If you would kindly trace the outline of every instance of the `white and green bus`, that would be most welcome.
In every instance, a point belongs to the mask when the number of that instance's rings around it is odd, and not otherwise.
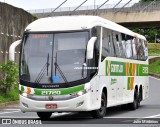
[[[126,28],[115,23],[97,16],[62,16],[58,17],[51,17],[39,19],[29,24],[25,30],[22,41],[20,63],[20,83],[19,87],[20,95],[20,107],[22,112],[37,112],[37,115],[41,118],[48,118],[55,112],[78,112],[83,111],[90,112],[94,118],[103,118],[107,111],[107,107],[122,105],[126,104],[130,109],[135,110],[140,106],[141,101],[148,97],[149,93],[148,70],[148,54],[146,38],[143,36],[133,32]]]

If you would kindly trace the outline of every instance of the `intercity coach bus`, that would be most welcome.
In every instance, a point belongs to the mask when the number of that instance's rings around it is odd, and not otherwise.
[[[141,101],[148,97],[149,93],[148,70],[148,57],[147,42],[145,37],[115,23],[97,16],[61,16],[59,17],[51,17],[39,19],[28,25],[24,33],[21,46],[20,67],[20,83],[19,87],[20,95],[20,107],[22,112],[37,112],[37,115],[42,119],[51,117],[52,113],[57,112],[79,112],[83,111],[90,112],[93,118],[103,118],[107,112],[107,108],[113,106],[124,105],[133,110],[137,109],[140,105]]]

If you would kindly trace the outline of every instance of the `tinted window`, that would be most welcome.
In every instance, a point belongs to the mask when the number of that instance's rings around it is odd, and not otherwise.
[[[103,31],[102,44],[102,52],[101,61],[103,61],[107,56],[114,57],[115,55],[114,47],[113,42],[114,44],[113,40],[117,38],[114,38],[114,35],[112,31],[108,29],[104,28],[103,27]]]

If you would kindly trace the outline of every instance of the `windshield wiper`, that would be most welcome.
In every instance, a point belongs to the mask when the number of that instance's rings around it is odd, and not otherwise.
[[[55,76],[56,74],[56,68],[58,70],[63,79],[68,86],[69,84],[66,77],[62,71],[57,63],[57,52],[56,54],[56,58],[55,56],[56,59],[54,65],[55,63]]]
[[[48,68],[50,64],[49,63],[49,52],[48,54],[47,61],[46,65],[47,63],[47,77],[48,75]]]
[[[47,77],[48,75],[48,68],[50,64],[49,63],[49,54],[48,52],[47,61],[44,66],[39,73],[35,81],[35,83],[39,83],[45,74],[46,69],[47,71]]]

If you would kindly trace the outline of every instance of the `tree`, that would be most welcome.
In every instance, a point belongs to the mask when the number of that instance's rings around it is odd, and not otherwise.
[[[145,36],[149,42],[157,42],[157,40],[159,40],[158,42],[160,42],[160,32],[160,28],[135,28],[131,30],[137,33]]]

